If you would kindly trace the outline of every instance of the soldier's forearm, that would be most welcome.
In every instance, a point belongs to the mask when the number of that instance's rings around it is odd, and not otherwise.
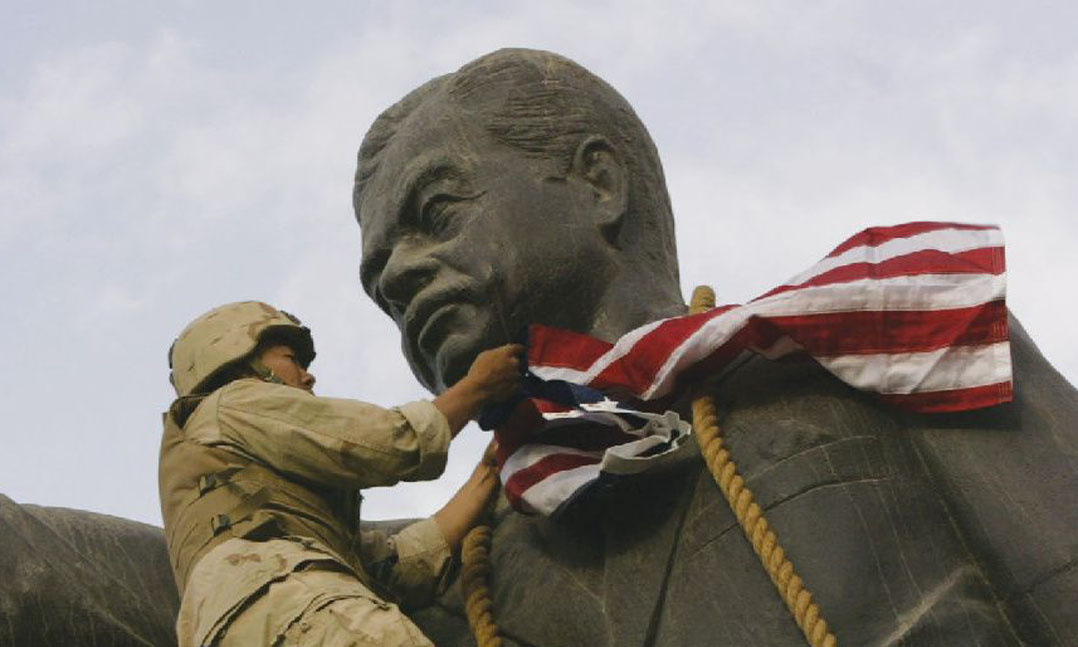
[[[477,466],[470,477],[445,506],[434,515],[434,519],[453,553],[458,552],[465,536],[480,520],[492,495],[496,490],[498,479],[495,467],[485,461]]]
[[[449,424],[451,436],[455,437],[466,424],[477,415],[486,398],[484,393],[478,389],[473,381],[465,379],[459,382],[434,399],[433,403],[436,408],[444,414]]]

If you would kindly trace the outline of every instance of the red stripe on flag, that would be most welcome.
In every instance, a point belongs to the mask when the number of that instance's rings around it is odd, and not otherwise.
[[[957,223],[937,222],[913,222],[887,227],[874,227],[866,229],[848,239],[833,250],[827,257],[836,256],[854,247],[865,246],[875,247],[894,239],[905,238],[924,233],[942,230],[988,230],[999,229],[993,225],[977,225]]]
[[[528,341],[528,366],[575,367],[590,365],[610,349],[613,345],[599,339],[571,331],[552,328],[537,324],[529,326]]]
[[[778,294],[800,289],[867,279],[884,279],[902,276],[913,276],[931,274],[986,274],[997,275],[1006,270],[1001,247],[986,247],[951,254],[937,250],[923,250],[885,260],[878,263],[858,262],[834,268],[797,285],[782,285],[753,300],[757,301]]]
[[[665,321],[639,340],[626,355],[612,362],[590,381],[589,385],[600,390],[613,389],[627,389],[634,394],[639,394],[649,386],[658,372],[673,352],[710,320],[723,314],[738,306],[726,305],[703,313],[676,318]]]
[[[595,457],[572,454],[555,454],[546,457],[527,467],[517,471],[505,482],[504,487],[507,496],[511,499],[520,500],[528,489],[556,473],[575,468],[599,463],[600,459]]]
[[[763,326],[752,326],[750,321],[730,336],[725,342],[711,351],[709,355],[689,366],[685,367],[676,378],[677,385],[690,384],[707,376],[716,374],[745,349],[755,347],[766,346],[779,336],[773,329],[764,330]],[[609,389],[626,390],[640,398],[655,383],[662,365],[652,367],[651,372],[637,371],[626,371],[616,374],[601,374],[599,379],[592,382],[593,387],[604,391]],[[614,383],[612,379],[621,378],[626,374],[637,376],[635,381]],[[629,365],[635,357],[625,357],[619,363]],[[674,386],[671,396],[675,393],[678,387]]]
[[[826,356],[858,354],[925,352],[947,347],[991,344],[1007,340],[1007,309],[1004,301],[994,301],[982,305],[966,308],[930,311],[863,311],[775,317],[766,318],[768,323],[790,337],[814,356]]]
[[[745,348],[768,348],[783,336],[788,336],[815,356],[881,353],[922,352],[950,346],[964,346],[996,343],[1007,339],[1007,310],[1004,302],[1000,300],[973,307],[934,311],[863,311],[766,318],[755,317],[706,357],[684,371],[678,378],[679,384],[689,383],[719,371]],[[663,336],[664,332],[660,327],[637,342],[630,353],[614,362],[591,381],[588,385],[599,390],[638,395],[650,388],[671,353],[684,341],[684,334],[679,334],[675,344]],[[696,315],[691,325],[679,330],[695,332],[706,318]],[[559,331],[552,329],[547,332],[552,342]],[[587,364],[574,367],[586,371]]]
[[[1013,397],[1013,385],[1011,380],[987,385],[958,389],[907,394],[882,394],[878,396],[883,402],[908,410],[921,413],[942,413],[962,411],[991,406],[1011,401]]]
[[[575,407],[573,407],[541,398],[531,397],[531,400],[537,410],[542,413],[561,413],[575,410]]]
[[[509,416],[494,433],[498,443],[497,458],[499,466],[504,465],[506,460],[522,446],[529,443],[534,442],[533,433],[542,428],[545,421],[536,408],[534,401],[524,398],[516,405]]]
[[[627,354],[616,360],[587,383],[589,387],[621,396],[631,396],[631,406],[645,411],[663,410],[671,403],[666,399],[648,402],[636,399],[651,386],[657,373],[665,363],[671,353],[706,322],[737,306],[724,306],[708,312],[669,321],[670,327],[660,326],[639,340]],[[682,377],[691,381],[711,372],[717,371],[746,348],[762,345],[781,336],[773,331],[762,331],[757,327],[746,326],[734,334],[721,346],[695,365],[687,368]],[[577,335],[568,331],[533,324],[532,329],[541,329],[548,349],[556,348],[560,334]],[[561,365],[584,372],[590,368],[590,362],[583,360]],[[533,365],[546,365],[550,364],[542,353],[536,353]],[[672,340],[665,336],[670,329],[680,333]],[[560,405],[552,405],[551,410],[565,409]]]
[[[730,336],[727,341],[702,360],[685,369],[677,378],[678,390],[683,385],[693,384],[699,381],[718,374],[740,354],[748,349],[769,347],[777,341],[783,334],[767,326],[753,325],[751,318],[743,327]]]

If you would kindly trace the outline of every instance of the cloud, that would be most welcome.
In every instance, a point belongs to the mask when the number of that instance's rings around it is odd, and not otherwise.
[[[144,117],[139,101],[134,96],[138,89],[125,84],[130,58],[130,48],[119,43],[107,43],[58,57],[42,64],[36,72],[33,83],[26,98],[14,108],[14,121],[5,134],[4,155],[35,159],[54,156],[60,151],[73,156],[88,156],[107,148],[137,132]]]
[[[350,190],[358,142],[375,116],[415,86],[500,46],[531,46],[558,51],[584,64],[624,93],[653,134],[662,155],[677,217],[683,284],[712,283],[723,300],[747,300],[810,264],[849,234],[868,225],[922,218],[1000,222],[1009,240],[1011,304],[1051,360],[1075,380],[1078,360],[1067,323],[1076,315],[1065,282],[1078,272],[1068,246],[1076,239],[1078,52],[1064,20],[994,4],[887,6],[828,1],[794,9],[781,2],[585,3],[556,0],[548,3],[435,5],[414,2],[293,9],[266,7],[253,16],[227,6],[93,15],[75,37],[46,34],[24,42],[25,78],[0,90],[0,249],[4,253],[5,339],[16,339],[7,363],[27,370],[0,372],[1,412],[11,428],[36,431],[11,434],[0,457],[0,490],[21,500],[88,508],[151,521],[158,520],[154,464],[160,411],[171,397],[164,357],[172,338],[189,319],[222,302],[258,297],[293,309],[317,332],[319,391],[389,404],[423,396],[400,355],[397,331],[360,291],[357,278],[359,233],[351,215]],[[370,494],[367,509],[374,517],[431,512],[463,480],[486,438],[472,431],[451,455],[450,479]],[[44,479],[38,467],[45,446],[52,471]]]

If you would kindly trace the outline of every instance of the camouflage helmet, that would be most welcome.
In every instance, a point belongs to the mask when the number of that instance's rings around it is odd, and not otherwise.
[[[248,357],[267,333],[281,336],[283,341],[293,347],[302,366],[307,367],[315,356],[313,341],[309,330],[294,316],[261,302],[248,301],[227,304],[214,309],[197,318],[184,329],[174,342],[169,352],[170,380],[179,397],[210,391],[215,379],[221,376],[223,369],[232,366]]]

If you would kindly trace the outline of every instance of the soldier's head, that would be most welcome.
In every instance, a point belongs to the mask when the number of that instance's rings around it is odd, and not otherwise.
[[[671,211],[660,162],[652,140],[628,103],[613,88],[572,61],[548,52],[510,49],[491,53],[420,87],[379,116],[361,145],[353,198],[363,237],[361,277],[365,290],[401,329],[403,350],[419,380],[432,390],[441,391],[463,375],[475,355],[484,348],[510,341],[529,323],[539,322],[610,337],[681,305]]]
[[[179,397],[209,393],[233,380],[245,377],[255,377],[309,390],[313,388],[315,379],[306,369],[316,356],[310,330],[295,317],[261,302],[250,301],[226,304],[199,316],[182,331],[169,350],[170,379]]]

